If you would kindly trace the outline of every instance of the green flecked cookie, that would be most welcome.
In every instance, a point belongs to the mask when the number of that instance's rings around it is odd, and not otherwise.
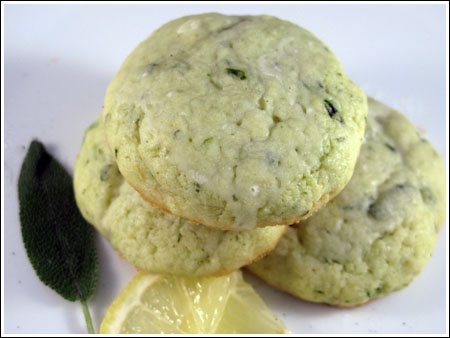
[[[98,229],[101,234],[109,240],[114,248],[128,261],[141,270],[156,273],[184,275],[199,275],[220,274],[235,270],[259,258],[272,249],[286,230],[287,226],[277,226],[238,232],[216,230],[200,225],[191,224],[187,221],[154,208],[144,201],[137,192],[124,181],[107,146],[101,124],[97,121],[86,131],[85,139],[75,166],[74,185],[77,203],[84,217]]]
[[[445,174],[441,158],[431,145],[419,135],[415,128],[403,115],[376,101],[369,99],[369,118],[365,138],[352,179],[340,194],[312,217],[301,223],[290,227],[274,251],[260,261],[247,268],[272,285],[305,300],[344,306],[358,305],[400,289],[408,285],[424,266],[431,256],[439,229],[445,218]]]
[[[291,224],[310,215],[343,189],[352,175],[364,133],[367,104],[365,94],[345,74],[341,64],[329,48],[309,32],[291,23],[269,16],[228,16],[217,14],[206,14],[180,18],[163,25],[129,55],[108,88],[105,100],[103,118],[108,143],[126,180],[150,203],[181,217],[215,228],[237,230],[280,224]]]

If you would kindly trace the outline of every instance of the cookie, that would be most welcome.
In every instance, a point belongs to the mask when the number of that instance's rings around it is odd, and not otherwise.
[[[228,16],[217,14],[206,14],[180,18],[165,24],[139,45],[126,59],[106,91],[103,117],[108,144],[125,179],[150,203],[173,214],[213,228],[240,230],[279,224],[291,224],[307,217],[344,188],[352,174],[364,133],[367,104],[365,94],[346,75],[339,61],[327,46],[309,32],[291,23],[269,16]]]
[[[419,135],[416,129],[403,115],[376,101],[369,99],[369,118],[365,137],[352,179],[342,192],[311,218],[289,228],[287,232],[274,251],[260,261],[247,267],[254,273],[272,285],[302,299],[342,306],[351,306],[365,303],[371,299],[386,295],[407,286],[422,269],[431,256],[440,227],[445,219],[445,173],[441,158],[429,143]]]
[[[126,183],[119,171],[112,155],[107,146],[101,124],[97,121],[86,131],[85,139],[75,165],[74,182],[76,201],[84,217],[99,230],[99,231],[121,255],[125,259],[141,270],[155,273],[185,275],[199,275],[220,274],[232,271],[259,258],[272,249],[286,230],[287,226],[277,226],[238,232],[216,230],[200,225],[191,224],[187,221],[154,208],[144,201],[136,191]]]

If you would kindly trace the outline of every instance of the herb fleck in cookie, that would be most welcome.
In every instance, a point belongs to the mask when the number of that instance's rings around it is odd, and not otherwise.
[[[97,228],[100,232],[125,259],[140,269],[148,272],[183,275],[199,275],[220,274],[235,270],[259,258],[272,249],[286,230],[287,226],[277,226],[238,232],[216,230],[200,225],[191,224],[187,221],[154,208],[144,201],[137,192],[124,181],[107,146],[101,124],[97,121],[86,130],[85,139],[76,163],[74,175],[74,186],[77,203],[84,217]]]
[[[150,203],[181,217],[215,228],[237,230],[280,224],[291,224],[312,214],[345,186],[351,177],[364,133],[367,104],[365,94],[347,76],[335,55],[319,40],[309,32],[291,23],[267,16],[226,16],[218,14],[205,14],[180,18],[162,26],[129,55],[108,88],[103,116],[107,140],[125,179]]]
[[[371,299],[386,295],[407,286],[422,269],[431,256],[439,229],[445,218],[445,174],[441,158],[431,145],[419,135],[415,128],[403,115],[376,101],[369,99],[369,117],[365,138],[352,179],[342,192],[311,218],[290,228],[273,252],[257,263],[250,265],[249,269],[272,285],[303,299],[343,306],[350,306],[364,303]]]

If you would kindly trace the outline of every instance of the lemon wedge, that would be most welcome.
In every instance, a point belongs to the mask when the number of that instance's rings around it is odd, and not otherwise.
[[[238,333],[289,333],[283,323],[273,314],[251,286],[243,280],[242,272],[238,270],[230,274],[218,277],[185,277],[156,275],[140,272],[133,278],[109,308],[100,328],[100,333],[112,334],[123,333],[136,334],[140,333],[157,334],[167,333],[174,334],[195,334],[221,333],[225,334]]]

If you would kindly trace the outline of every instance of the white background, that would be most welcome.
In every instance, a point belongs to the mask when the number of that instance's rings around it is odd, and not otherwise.
[[[28,261],[22,245],[18,218],[17,181],[21,163],[29,143],[34,138],[40,139],[71,173],[82,139],[84,130],[101,112],[105,89],[124,59],[137,44],[162,24],[177,17],[189,14],[214,11],[229,14],[268,14],[292,21],[310,30],[326,43],[337,54],[351,78],[365,89],[367,93],[404,112],[424,133],[444,157],[445,153],[446,110],[445,15],[445,5],[186,5],[5,5],[4,10],[4,118],[4,177],[5,211],[3,227],[4,289],[4,329],[6,333],[86,333],[80,303],[69,303],[38,281]],[[252,276],[246,276],[274,312],[296,333],[444,333],[446,329],[446,271],[448,264],[446,257],[447,224],[440,234],[435,253],[421,275],[407,288],[385,298],[373,301],[364,306],[350,309],[340,309],[301,301],[271,288]],[[119,257],[99,235],[97,241],[100,258],[101,274],[96,293],[89,302],[95,328],[99,326],[108,306],[136,271]]]

